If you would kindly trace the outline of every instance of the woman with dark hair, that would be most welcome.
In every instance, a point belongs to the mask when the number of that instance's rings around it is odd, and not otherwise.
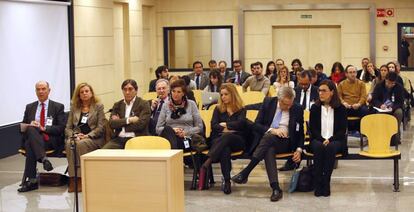
[[[302,61],[301,63],[300,59],[296,58],[294,59],[293,59],[291,63],[292,69],[290,73],[290,78],[294,83],[296,86],[297,79],[296,75],[297,73],[302,71],[303,70],[302,65]]]
[[[183,80],[178,80],[173,82],[170,86],[170,92],[169,96],[170,102],[163,105],[160,113],[156,127],[156,133],[162,137],[166,138],[171,144],[171,149],[185,149],[183,141],[185,137],[190,137],[195,134],[202,134],[203,125],[196,103],[186,98],[187,86]]]
[[[240,151],[245,148],[246,139],[248,131],[245,127],[246,125],[246,110],[234,84],[226,83],[220,87],[220,95],[221,97],[217,106],[214,111],[211,123],[212,132],[210,137],[212,141],[212,145],[208,155],[208,159],[205,161],[200,170],[199,190],[203,189],[203,187],[206,177],[206,173],[213,162],[220,162],[221,166],[221,170],[223,175],[222,190],[225,194],[231,194],[231,188],[230,176],[231,166],[231,152]]]
[[[97,149],[101,148],[104,142],[104,124],[105,118],[104,111],[104,107],[94,94],[93,88],[88,83],[80,83],[76,88],[72,97],[71,106],[65,130],[65,136],[66,138],[65,147],[68,163],[68,171],[70,179],[69,184],[68,192],[74,192],[75,188],[74,179],[75,181],[75,172],[74,157],[77,157],[77,161],[80,161],[80,156]],[[82,186],[81,181],[80,167],[77,167],[78,177],[78,191],[81,191]],[[76,155],[72,155],[71,145],[71,141],[76,142],[77,147]]]
[[[323,80],[319,87],[319,98],[310,110],[310,146],[314,155],[315,173],[314,179],[315,183],[315,196],[330,196],[330,182],[335,160],[335,155],[338,153],[347,154],[346,132],[347,126],[347,121],[346,108],[341,104],[335,84],[330,80]]]
[[[204,89],[204,91],[209,92],[219,92],[219,90],[221,86],[223,79],[222,81],[222,76],[218,70],[211,70],[209,74],[209,83]]]
[[[272,77],[272,76],[277,74],[276,71],[276,65],[274,61],[269,61],[266,66],[265,77],[266,77],[270,80]]]
[[[347,77],[345,75],[345,70],[343,66],[340,62],[335,62],[332,67],[331,72],[331,74],[329,78],[331,80],[336,84],[338,84]]]
[[[379,75],[374,79],[373,79],[370,90],[368,92],[367,101],[370,102],[371,102],[372,98],[372,94],[374,90],[375,86],[384,80],[389,71],[387,65],[382,65],[379,70]]]

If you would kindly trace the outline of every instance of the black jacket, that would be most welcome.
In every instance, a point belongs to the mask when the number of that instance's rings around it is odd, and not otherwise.
[[[211,122],[211,126],[212,130],[210,138],[213,140],[223,134],[222,132],[224,128],[218,124],[222,123],[220,122],[224,122],[226,123],[229,130],[233,130],[238,131],[234,133],[241,135],[242,137],[246,137],[247,136],[246,123],[246,111],[244,108],[237,112],[229,116],[227,112],[222,113],[217,106],[214,110],[213,115]]]
[[[393,88],[391,88],[389,95],[390,99],[393,103],[392,109],[394,111],[399,108],[403,109],[402,108],[404,103],[404,99],[405,89],[398,83],[397,82]],[[376,85],[372,94],[372,102],[373,106],[378,107],[380,107],[386,100],[387,99],[386,94],[386,89],[385,80],[380,83]],[[394,96],[394,98],[391,97]]]
[[[309,85],[311,86],[307,89],[311,89],[310,92],[310,102],[315,102],[319,97],[318,87],[317,87],[313,85]],[[296,94],[294,102],[300,105],[301,105],[300,98],[301,100],[301,94],[302,88],[300,86],[296,86],[295,89]]]

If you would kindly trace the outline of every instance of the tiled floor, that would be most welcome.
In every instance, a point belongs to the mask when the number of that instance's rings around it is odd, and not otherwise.
[[[412,125],[403,134],[403,143],[400,147],[402,158],[400,162],[400,192],[392,192],[393,167],[391,161],[340,161],[338,168],[334,172],[331,187],[332,193],[330,197],[315,198],[312,192],[304,193],[297,192],[290,194],[285,192],[282,200],[275,203],[269,201],[270,191],[264,166],[260,164],[252,173],[247,184],[243,185],[233,185],[231,195],[225,195],[220,191],[221,175],[219,166],[215,165],[214,170],[216,185],[208,191],[196,191],[188,190],[191,176],[191,170],[186,170],[185,181],[186,179],[185,204],[186,211],[329,211],[413,211],[414,191],[414,158],[410,155],[414,153],[413,140],[414,134]],[[74,201],[74,193],[68,193],[66,187],[40,187],[40,190],[24,193],[18,193],[17,189],[21,179],[24,163],[23,156],[16,155],[0,160],[0,211],[8,212],[21,211],[73,211]],[[282,190],[287,190],[292,172],[283,172],[279,174]],[[66,159],[59,159],[51,158],[52,163],[56,167],[55,171],[63,173],[66,167]],[[237,173],[247,164],[246,160],[233,161],[233,174]],[[82,194],[80,194],[80,207],[82,212]],[[359,151],[353,148],[349,151]],[[284,162],[280,161],[279,166]]]

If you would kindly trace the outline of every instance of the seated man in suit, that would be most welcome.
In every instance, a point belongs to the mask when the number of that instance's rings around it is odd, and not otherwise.
[[[365,83],[356,77],[357,73],[356,69],[353,65],[348,65],[345,69],[346,79],[339,83],[337,87],[339,97],[342,103],[345,107],[347,109],[347,113],[348,117],[353,116],[359,117],[361,118],[369,113],[366,105],[367,95]],[[353,129],[359,131],[359,120]]]
[[[36,94],[39,100],[27,105],[25,110],[24,117],[22,122],[27,126],[26,130],[23,135],[25,149],[26,151],[26,157],[24,173],[24,180],[21,186],[18,190],[20,192],[25,192],[38,189],[38,184],[36,176],[36,170],[37,162],[43,163],[43,168],[47,171],[54,170],[52,165],[46,156],[46,150],[51,149],[56,149],[60,146],[63,146],[63,134],[65,127],[65,122],[64,105],[53,101],[49,99],[50,88],[48,82],[44,81],[40,81],[35,84]]]
[[[281,153],[294,152],[292,160],[298,163],[301,159],[301,154],[304,141],[303,124],[303,110],[300,105],[294,103],[295,92],[290,87],[282,87],[278,92],[277,97],[265,98],[265,99],[253,126],[253,130],[257,132],[262,137],[257,147],[253,153],[251,161],[246,168],[232,178],[233,182],[242,184],[247,182],[249,174],[258,163],[263,159],[265,160],[266,169],[270,185],[273,190],[270,199],[272,201],[278,201],[283,195],[278,182],[277,169],[275,157],[276,154]]]
[[[394,115],[397,119],[398,123],[398,133],[395,137],[394,135],[393,138],[392,144],[396,144],[396,142],[400,143],[400,125],[403,117],[403,113],[402,109],[404,100],[404,89],[401,84],[397,83],[397,79],[398,75],[396,72],[389,72],[386,76],[384,81],[381,82],[375,86],[372,96],[372,102],[373,106],[384,110],[388,109],[390,114]]]
[[[169,78],[169,71],[167,66],[163,65],[161,66],[159,66],[155,71],[156,79],[151,80],[149,86],[149,92],[155,92],[156,90],[156,83],[158,79],[164,79],[168,80]]]
[[[196,90],[202,90],[207,86],[209,82],[209,78],[208,77],[203,71],[203,66],[202,62],[199,61],[195,61],[193,64],[193,72],[188,75],[191,80],[195,80],[194,81],[196,85]]]
[[[242,64],[241,60],[234,60],[233,63],[234,71],[232,72],[227,80],[227,82],[233,83],[237,85],[242,85],[250,75],[250,74],[244,71],[243,70]]]
[[[169,103],[169,99],[168,95],[170,91],[169,81],[168,81],[164,79],[159,79],[156,83],[156,88],[157,98],[152,100],[150,100],[151,112],[151,116],[149,128],[149,131],[151,135],[157,135],[155,131],[155,130],[160,112],[163,104],[167,104]]]
[[[222,75],[222,81],[223,83],[227,82],[227,80],[229,77],[231,73],[230,70],[227,69],[227,65],[226,61],[222,60],[223,61],[219,61],[218,67],[219,67],[220,74]]]
[[[266,77],[263,74],[263,64],[260,62],[256,62],[251,64],[252,71],[253,75],[248,77],[242,86],[243,90],[243,92],[246,92],[248,87],[250,87],[250,91],[261,91],[266,96],[268,93],[270,86],[270,80]]]
[[[121,87],[124,97],[124,99],[117,102],[113,106],[110,118],[109,123],[111,129],[115,130],[116,137],[111,140],[103,146],[103,149],[123,149],[125,145],[128,140],[134,137],[139,136],[149,135],[149,130],[148,130],[151,113],[150,106],[148,102],[137,96],[138,87],[136,81],[131,79],[128,79],[123,82]]]

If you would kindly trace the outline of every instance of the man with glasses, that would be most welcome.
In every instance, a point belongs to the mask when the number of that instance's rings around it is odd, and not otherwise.
[[[246,92],[248,87],[250,87],[250,91],[261,91],[266,96],[269,90],[270,86],[270,80],[266,77],[263,74],[263,64],[260,62],[256,62],[251,64],[252,72],[253,76],[248,77],[242,86],[243,88],[243,92]]]
[[[124,97],[125,98],[115,103],[112,109],[109,122],[110,128],[115,131],[116,137],[111,140],[103,146],[103,149],[124,149],[126,142],[130,139],[137,136],[142,136],[149,135],[149,124],[151,113],[150,104],[149,106],[148,102],[137,96],[138,87],[136,81],[131,79],[128,79],[123,82],[121,87]]]
[[[242,85],[250,75],[242,69],[242,64],[241,60],[234,60],[233,63],[234,71],[232,72],[227,80],[227,82],[229,82],[233,83],[237,85]]]

